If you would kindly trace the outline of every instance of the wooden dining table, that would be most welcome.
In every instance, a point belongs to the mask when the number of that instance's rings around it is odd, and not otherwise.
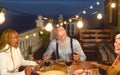
[[[58,71],[59,75],[67,75],[67,68],[68,68],[68,66],[66,66],[66,64],[64,62],[61,62],[61,63],[56,63],[54,62],[54,63],[52,63],[52,65],[50,66],[50,69],[46,71],[41,71],[39,72],[40,75],[56,75],[56,74],[58,75],[57,73]],[[84,62],[81,62],[76,64],[72,64],[71,67],[72,70],[71,70],[71,75],[73,75],[73,72],[80,69],[91,68],[95,71],[96,75],[100,75],[99,68],[92,68],[92,65],[90,64],[90,61],[84,61]],[[52,74],[53,73],[53,74]],[[56,74],[55,73],[56,73]],[[60,74],[61,73],[61,74]]]

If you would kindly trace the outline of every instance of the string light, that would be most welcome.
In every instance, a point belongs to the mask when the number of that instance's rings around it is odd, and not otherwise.
[[[82,13],[82,14],[86,14],[88,12],[85,10],[89,9],[93,9],[94,8],[93,5],[97,4],[95,5],[100,5],[100,1],[99,3],[100,0],[99,0],[95,2],[87,8],[82,11]],[[76,27],[81,28],[83,26],[83,22],[79,20],[77,24],[78,26]],[[79,16],[81,13],[80,11],[79,13],[75,15],[76,20],[79,19]],[[102,19],[102,14],[100,13],[97,15],[98,19]],[[71,18],[70,17],[69,22],[71,22],[73,21],[71,20],[75,18]],[[95,14],[96,14],[96,13],[95,12]]]
[[[51,31],[53,29],[52,24],[53,23],[48,23],[45,27],[45,28],[47,31]],[[100,5],[100,4],[99,0],[98,1],[88,7],[88,8],[93,9],[93,5],[96,4],[96,5]],[[82,13],[80,12],[75,16],[74,16],[77,20],[79,17],[79,15],[77,15]],[[86,9],[81,12],[84,14],[88,13],[87,12],[86,10],[88,9]],[[65,21],[61,24],[60,22],[60,25],[67,24],[67,22]],[[71,19],[70,17],[69,22],[72,22],[72,18]],[[47,20],[49,19],[47,18],[43,18]],[[17,10],[16,12],[18,12]],[[22,11],[22,13],[23,13],[23,12]],[[4,20],[5,20],[5,19],[4,18]]]
[[[100,5],[100,2],[97,1],[96,4],[99,5]]]
[[[61,26],[63,26],[63,23],[60,23]]]
[[[36,33],[33,33],[34,38],[36,35]]]
[[[52,23],[52,21],[54,20],[50,19],[48,24],[45,26],[45,30],[48,31],[52,31],[53,30]]]
[[[111,7],[114,8],[116,7],[116,4],[115,3],[111,3]]]
[[[41,36],[43,33],[43,31],[40,31]]]
[[[98,20],[102,19],[102,14],[99,12],[98,11],[97,18]]]
[[[0,8],[0,23],[1,25],[4,21],[5,23],[5,15],[6,9],[4,8]]]
[[[79,17],[79,15],[76,15],[76,19],[80,18]]]
[[[30,37],[27,35],[24,37],[27,39]]]
[[[96,11],[91,14],[97,14],[97,19],[99,20],[103,18],[103,17],[102,13],[98,11],[99,12]],[[89,9],[87,8],[83,10],[82,11],[81,13],[80,11],[76,16],[77,16],[76,19],[80,18],[78,16],[78,14],[80,15],[82,13],[82,14],[86,14],[88,12],[85,10]],[[90,9],[93,9],[93,5],[96,4],[96,5],[100,5],[100,1],[99,3],[100,0],[97,1],[92,5],[89,6]],[[107,5],[112,4],[110,6],[113,8],[117,7],[115,6],[117,5],[113,2],[114,3],[109,3],[105,6],[103,7],[109,6]],[[82,21],[78,21],[77,25],[79,26],[77,27],[82,27],[82,23],[83,25]],[[100,9],[103,10],[104,10],[104,8]],[[70,20],[69,22],[71,22]]]
[[[86,11],[84,9],[83,14],[86,14]]]
[[[79,28],[82,28],[83,26],[82,18],[80,18],[77,24],[78,29]]]
[[[52,24],[53,23],[48,23],[45,27],[46,32],[47,31],[51,31],[53,29]]]
[[[56,27],[59,27],[59,24],[57,24]]]
[[[72,19],[69,19],[69,22],[72,22]]]
[[[0,14],[0,24],[2,24],[5,20],[5,15],[2,11]]]
[[[64,20],[64,24],[67,24],[66,20],[65,22]]]
[[[90,9],[93,9],[93,6],[91,4]]]

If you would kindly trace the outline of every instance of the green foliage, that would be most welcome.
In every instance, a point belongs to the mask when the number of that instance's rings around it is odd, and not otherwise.
[[[50,41],[49,36],[50,38],[50,33],[44,30],[43,29],[43,34],[40,34],[40,38],[42,38],[42,40],[43,46],[47,47]]]

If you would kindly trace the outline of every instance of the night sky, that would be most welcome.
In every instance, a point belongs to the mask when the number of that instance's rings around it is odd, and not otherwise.
[[[6,22],[1,25],[0,26],[0,33],[4,30],[8,28],[12,28],[16,29],[19,33],[35,28],[36,26],[35,20],[37,20],[37,16],[40,15],[44,16],[42,17],[53,18],[55,22],[56,22],[59,15],[62,14],[64,18],[64,19],[68,19],[73,16],[74,16],[79,13],[79,14],[83,16],[83,18],[88,19],[95,19],[95,15],[91,13],[93,13],[97,11],[98,9],[102,9],[104,5],[104,0],[0,0],[0,6],[3,7],[7,8],[6,17]],[[82,15],[81,12],[84,10],[88,11],[86,15]],[[94,9],[92,10],[89,9],[89,6],[92,5],[94,6]],[[98,1],[100,1],[100,5],[98,7],[95,3]]]

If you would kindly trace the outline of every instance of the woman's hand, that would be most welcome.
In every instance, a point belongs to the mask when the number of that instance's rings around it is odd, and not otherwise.
[[[91,62],[90,64],[94,67],[100,67],[100,64],[97,62]]]
[[[33,68],[29,66],[25,68],[25,75],[31,75],[33,70],[31,69]]]

